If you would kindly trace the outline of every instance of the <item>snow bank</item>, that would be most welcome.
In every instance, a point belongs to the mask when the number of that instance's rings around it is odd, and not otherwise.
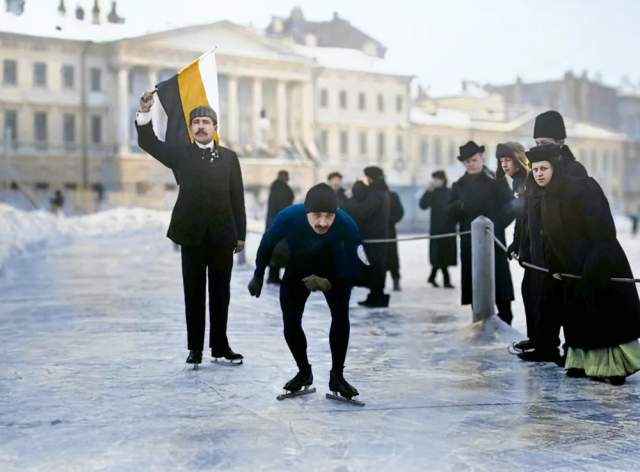
[[[66,218],[43,211],[26,212],[4,204],[0,204],[0,268],[2,268],[9,257],[24,250],[44,244],[54,243],[77,237],[96,237],[125,232],[133,232],[150,229],[156,231],[166,228],[170,217],[170,212],[150,210],[137,208],[133,209],[118,208],[85,216],[70,217]]]

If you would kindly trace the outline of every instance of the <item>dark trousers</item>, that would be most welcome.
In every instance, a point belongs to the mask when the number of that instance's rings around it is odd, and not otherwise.
[[[233,249],[226,247],[218,247],[207,244],[195,246],[182,246],[181,255],[188,343],[188,349],[203,351],[204,341],[207,280],[208,275],[209,308],[210,326],[209,347],[218,350],[224,350],[229,346],[226,334],[230,293],[230,284],[233,261]]]
[[[291,277],[286,271],[280,287],[280,304],[282,309],[285,339],[300,371],[307,371],[310,367],[307,355],[307,341],[302,325],[302,318],[307,298],[309,297],[310,293],[298,276]],[[351,287],[334,287],[324,294],[331,314],[331,325],[329,335],[330,346],[332,357],[332,371],[342,372],[347,352],[350,331],[349,312],[349,303],[351,291]]]
[[[450,275],[447,266],[441,267],[432,266],[432,270],[428,280],[432,281],[435,281],[435,279],[439,270],[442,271],[443,275],[444,283],[446,285],[450,285]]]
[[[558,349],[561,343],[560,337],[560,333],[563,323],[563,313],[565,296],[563,282],[552,278],[549,274],[543,274],[541,298],[539,308],[535,322],[535,334],[534,339],[536,348],[546,351],[554,351]]]
[[[370,265],[368,269],[367,286],[370,290],[369,297],[380,297],[384,294],[384,290],[386,278],[387,266],[387,245],[383,244],[368,244],[364,246]]]

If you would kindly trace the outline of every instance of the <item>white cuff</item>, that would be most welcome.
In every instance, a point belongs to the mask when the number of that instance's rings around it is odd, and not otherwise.
[[[137,111],[135,121],[138,126],[143,126],[151,122],[152,117],[151,116],[151,112],[143,112]]]

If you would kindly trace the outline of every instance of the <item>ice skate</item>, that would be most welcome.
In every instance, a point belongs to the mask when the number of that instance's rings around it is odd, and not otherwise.
[[[527,339],[517,342],[513,342],[508,348],[509,353],[514,354],[512,355],[517,355],[524,352],[533,351],[535,348],[533,341],[529,339]]]
[[[305,395],[316,392],[316,388],[312,387],[313,381],[313,375],[310,369],[309,372],[299,372],[289,381],[283,387],[284,391],[285,392],[277,396],[277,400],[283,400],[288,398],[292,398]]]
[[[211,352],[212,354],[213,362],[214,362],[226,365],[239,365],[243,364],[243,357],[240,353],[236,353],[228,346],[225,350],[217,350],[213,347]]]
[[[188,364],[192,364],[193,366],[193,370],[198,370],[199,366],[199,365],[202,361],[202,351],[194,350],[190,350],[189,353],[187,360],[186,358],[186,363]]]
[[[328,399],[340,401],[352,404],[358,406],[365,406],[365,403],[362,402],[353,398],[359,395],[358,390],[346,381],[342,373],[334,373],[332,370],[330,374],[329,389],[332,392],[326,394],[326,398]]]

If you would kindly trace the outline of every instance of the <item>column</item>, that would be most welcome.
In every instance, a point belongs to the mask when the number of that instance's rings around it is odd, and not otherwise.
[[[276,99],[277,121],[276,140],[277,138],[277,147],[280,148],[287,145],[287,96],[286,81],[278,80],[276,87]]]
[[[304,81],[302,84],[302,114],[301,127],[302,139],[305,145],[315,150],[313,133],[314,129],[313,123],[314,121],[313,92],[313,88],[310,81]]]
[[[253,139],[254,147],[258,148],[262,146],[268,146],[268,143],[264,142],[261,134],[260,124],[261,112],[263,108],[262,91],[263,84],[262,79],[255,78],[253,82],[252,100],[253,100],[252,114],[253,130]]]
[[[148,67],[148,81],[149,83],[148,90],[151,90],[155,88],[155,86],[158,82],[158,75],[157,70],[151,67]]]
[[[129,69],[121,64],[117,74],[117,107],[118,111],[117,116],[117,132],[118,153],[122,155],[129,152],[130,149],[129,144],[129,130],[131,125],[130,121],[128,100],[129,98],[128,86],[129,74]]]
[[[239,116],[238,107],[239,103],[238,92],[238,78],[230,75],[228,78],[228,100],[227,104],[228,110],[227,116],[228,122],[225,126],[227,137],[232,146],[239,144]]]

